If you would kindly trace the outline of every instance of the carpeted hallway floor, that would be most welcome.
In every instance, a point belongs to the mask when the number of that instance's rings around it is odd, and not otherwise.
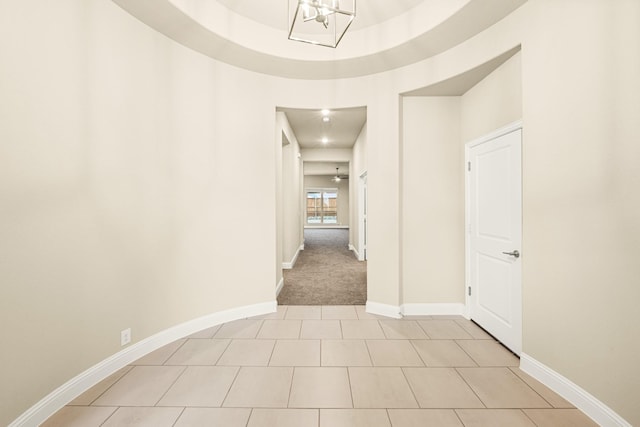
[[[293,269],[284,271],[284,285],[277,302],[281,305],[362,305],[366,303],[366,262],[358,261],[353,252],[348,249],[348,229],[305,229],[304,233],[305,243],[305,249],[301,251]]]

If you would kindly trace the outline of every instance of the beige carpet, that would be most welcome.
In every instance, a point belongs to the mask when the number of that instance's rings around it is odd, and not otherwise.
[[[366,303],[366,262],[361,262],[357,260],[353,252],[348,249],[348,229],[305,229],[304,233],[305,241],[305,249],[301,251],[293,269],[284,271],[284,285],[277,302],[282,305],[361,305]]]

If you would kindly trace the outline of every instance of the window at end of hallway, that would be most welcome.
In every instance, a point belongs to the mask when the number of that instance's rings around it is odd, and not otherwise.
[[[307,191],[306,220],[306,224],[337,224],[337,198],[338,196],[337,189],[327,189],[325,190],[319,190]]]

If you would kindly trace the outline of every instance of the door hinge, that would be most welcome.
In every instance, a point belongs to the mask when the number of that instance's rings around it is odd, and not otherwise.
[[[468,165],[468,171],[471,171],[471,162],[468,162],[467,167]]]
[[[468,290],[468,295],[471,296],[472,292],[471,294],[472,290],[471,292],[471,288],[469,285]]]

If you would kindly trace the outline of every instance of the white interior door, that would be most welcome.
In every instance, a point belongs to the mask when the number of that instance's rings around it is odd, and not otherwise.
[[[521,262],[522,225],[521,150],[522,130],[518,125],[510,129],[470,144],[467,148],[467,210],[468,232],[467,249],[469,280],[468,298],[471,318],[519,356],[522,348],[522,307]]]

